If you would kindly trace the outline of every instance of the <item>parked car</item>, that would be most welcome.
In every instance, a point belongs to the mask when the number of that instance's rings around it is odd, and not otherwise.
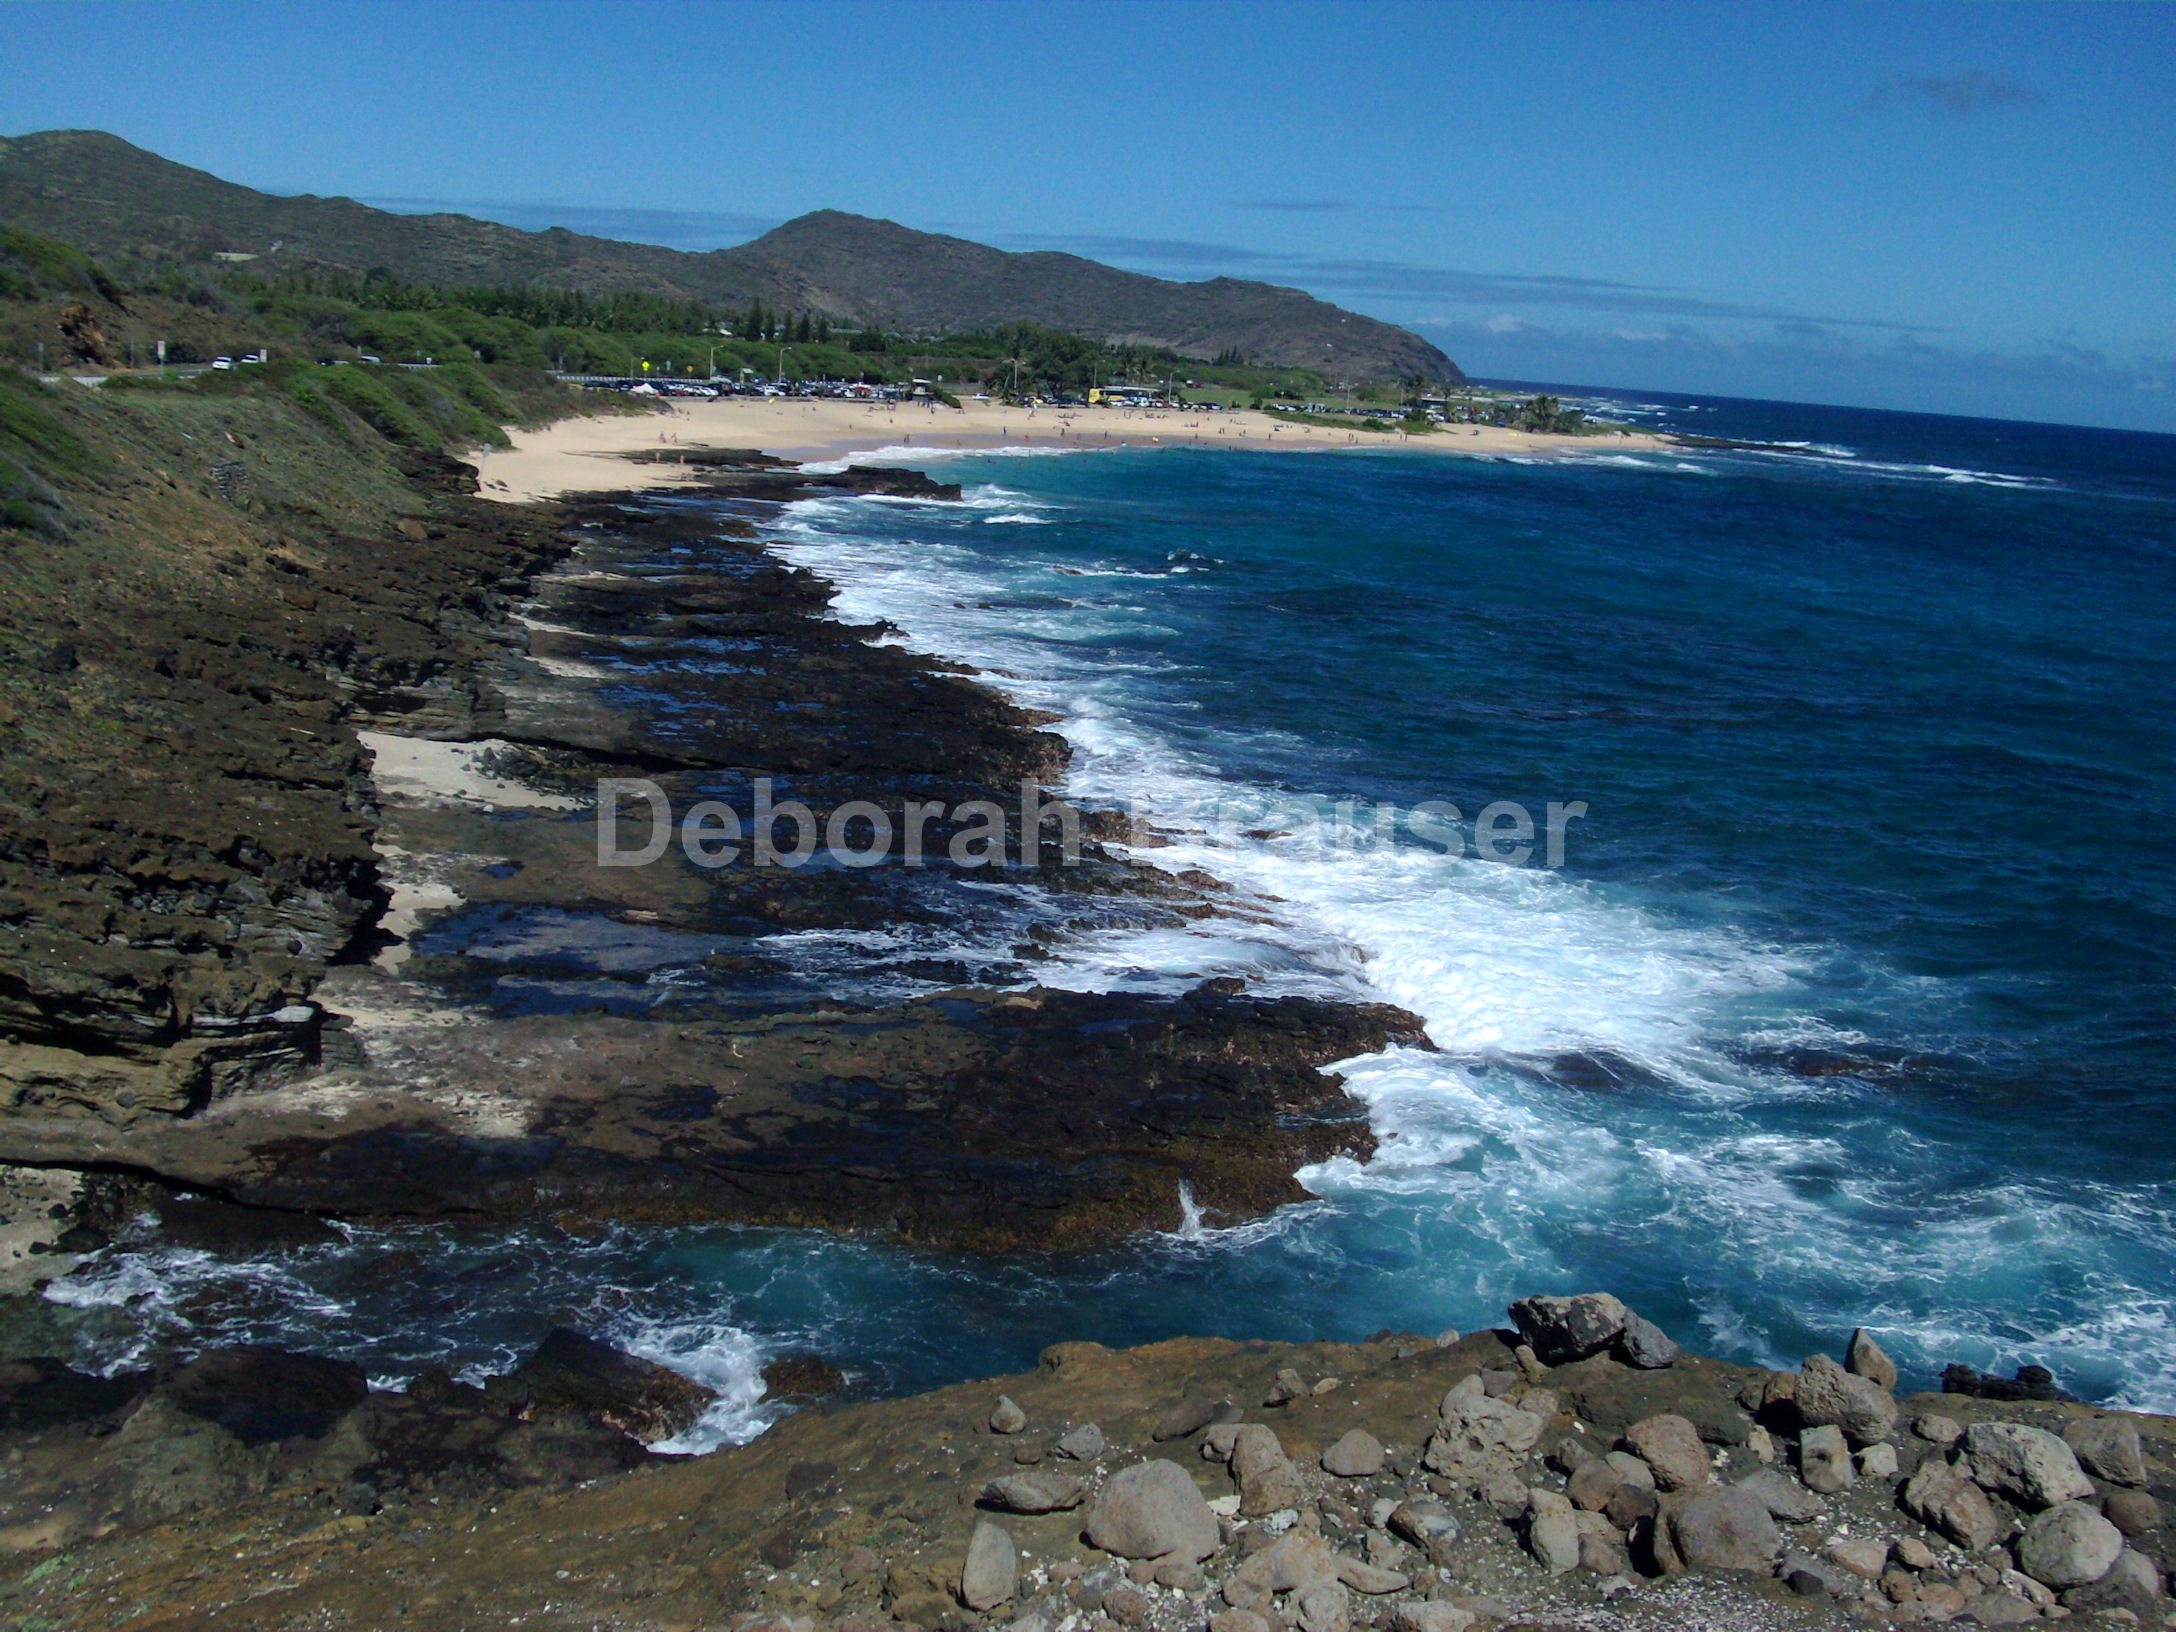
[[[235,363],[231,356],[216,356],[210,365],[212,369],[224,371],[234,369]]]

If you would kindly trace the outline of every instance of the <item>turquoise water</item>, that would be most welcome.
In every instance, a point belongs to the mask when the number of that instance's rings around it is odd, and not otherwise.
[[[884,1388],[1014,1368],[1056,1337],[1134,1341],[1184,1331],[1299,1338],[1495,1323],[1514,1294],[1608,1286],[1696,1348],[1788,1365],[1866,1323],[1918,1382],[1948,1363],[2049,1365],[2077,1393],[2176,1410],[2175,868],[2168,836],[2176,679],[2176,438],[1697,399],[1616,400],[1648,422],[1769,445],[1529,463],[1403,453],[1311,455],[1151,450],[939,459],[970,504],[812,500],[779,520],[781,548],[840,584],[843,616],[890,618],[910,645],[979,663],[1025,701],[1063,714],[1077,792],[1205,831],[1150,859],[1222,875],[1254,910],[1178,933],[1107,932],[1061,945],[1049,982],[1156,989],[1237,972],[1261,988],[1384,997],[1422,1013],[1441,1054],[1398,1053],[1346,1066],[1384,1141],[1377,1159],[1303,1174],[1320,1200],[1233,1230],[1199,1229],[1076,1265],[933,1258],[775,1231],[628,1232],[590,1241],[428,1238],[435,1271],[467,1291],[366,1288],[347,1252],[256,1266],[252,1292],[228,1265],[164,1263],[160,1291],[202,1331],[296,1334],[295,1288],[318,1300],[299,1326],[396,1376],[428,1353],[489,1367],[531,1341],[541,1301],[739,1390],[714,1432],[753,1431],[752,1367],[777,1347],[817,1348]],[[1584,804],[1555,869],[1476,857],[1471,818],[1491,802]],[[1297,811],[1438,802],[1463,813],[1461,856],[1400,830],[1359,849],[1315,843]],[[82,1293],[118,1302],[135,1267]]]

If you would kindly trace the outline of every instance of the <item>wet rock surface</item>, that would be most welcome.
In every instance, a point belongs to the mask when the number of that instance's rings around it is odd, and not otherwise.
[[[836,1009],[709,1024],[594,1019],[573,1032],[556,1016],[437,1033],[431,1065],[468,1091],[450,1104],[387,1080],[336,1125],[276,1097],[234,1105],[217,1117],[103,1134],[96,1148],[114,1158],[253,1207],[365,1219],[406,1216],[516,1220],[536,1214],[671,1221],[724,1220],[878,1230],[933,1244],[1039,1250],[1089,1247],[1180,1224],[1182,1183],[1214,1217],[1244,1218],[1305,1197],[1292,1172],[1337,1151],[1371,1151],[1370,1130],[1322,1064],[1418,1035],[1416,1022],[1397,1010],[1301,1000],[1198,995],[1174,998],[1036,991],[963,993],[879,1010]],[[58,1161],[87,1148],[75,1131],[14,1129],[15,1143]]]
[[[577,1331],[562,1327],[552,1330],[535,1353],[512,1371],[491,1379],[482,1389],[487,1398],[526,1421],[542,1416],[571,1416],[593,1420],[642,1442],[668,1439],[689,1429],[716,1397],[713,1391],[657,1363],[624,1352]]]
[[[0,1497],[0,1554],[41,1550],[186,1516],[215,1520],[230,1503],[261,1498],[293,1503],[317,1514],[372,1514],[385,1505],[597,1478],[655,1462],[637,1436],[679,1419],[658,1400],[709,1399],[698,1385],[575,1333],[555,1333],[539,1354],[486,1391],[428,1372],[400,1393],[371,1390],[359,1366],[326,1357],[252,1346],[213,1350],[169,1370],[93,1378],[50,1358],[0,1365],[0,1438],[10,1477]]]

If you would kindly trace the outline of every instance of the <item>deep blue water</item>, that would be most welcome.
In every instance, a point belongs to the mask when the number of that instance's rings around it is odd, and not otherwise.
[[[567,1242],[437,1244],[443,1260],[499,1263],[499,1280],[431,1341],[484,1364],[532,1336],[519,1312],[552,1297],[717,1380],[740,1379],[775,1345],[816,1346],[893,1387],[1014,1368],[1059,1336],[1133,1341],[1185,1331],[1292,1337],[1494,1324],[1515,1294],[1609,1287],[1696,1348],[1784,1365],[1866,1323],[1919,1382],[1948,1362],[2049,1365],[2078,1393],[2176,1410],[2176,851],[2166,833],[2176,741],[2176,438],[1713,399],[1615,396],[1606,406],[1647,423],[1774,446],[1507,462],[1402,452],[1305,455],[1175,449],[943,459],[968,507],[857,499],[796,505],[779,528],[789,554],[836,579],[845,615],[892,618],[910,644],[983,664],[1026,700],[1065,714],[1077,791],[1208,831],[1150,859],[1218,872],[1258,910],[1184,933],[1088,936],[1044,979],[1157,987],[1242,972],[1260,987],[1381,996],[1422,1013],[1441,1054],[1396,1054],[1347,1068],[1384,1138],[1379,1157],[1304,1175],[1321,1200],[1250,1226],[1154,1242],[1083,1265],[941,1259],[778,1232],[680,1231]],[[317,1289],[316,1331],[396,1374],[423,1351],[404,1314],[324,1265],[280,1268]],[[1456,858],[1405,833],[1343,851],[1310,840],[1296,813],[1348,799],[1360,810],[1450,802],[1468,828]],[[1476,858],[1471,818],[1491,801],[1585,803],[1556,869]],[[237,1294],[233,1327],[263,1324]]]

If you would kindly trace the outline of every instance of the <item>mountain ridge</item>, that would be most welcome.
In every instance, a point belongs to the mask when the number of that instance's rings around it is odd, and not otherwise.
[[[379,266],[403,277],[443,284],[542,285],[598,293],[637,292],[819,312],[838,323],[933,334],[1028,321],[1117,343],[1157,346],[1205,359],[1232,349],[1266,366],[1309,366],[1335,377],[1459,382],[1464,376],[1441,350],[1405,329],[1340,308],[1294,288],[1226,277],[1191,283],[1154,278],[1058,251],[1015,252],[828,208],[804,214],[743,245],[701,253],[604,238],[555,227],[533,232],[454,213],[403,216],[339,196],[267,194],[161,157],[103,131],[50,131],[0,139],[0,220],[69,242],[106,261],[202,264],[221,254],[258,256],[281,266],[328,265],[363,273]]]

